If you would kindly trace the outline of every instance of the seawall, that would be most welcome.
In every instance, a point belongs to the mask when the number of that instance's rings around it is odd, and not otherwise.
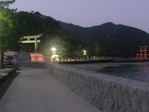
[[[0,99],[1,99],[3,95],[4,95],[7,90],[7,89],[11,83],[15,78],[18,74],[17,74],[16,70],[19,68],[9,68],[11,69],[4,71],[6,72],[1,72],[0,77]]]
[[[55,78],[59,80],[63,83],[69,88],[84,99],[97,108],[103,112],[149,112],[149,84],[133,80],[126,79],[114,76],[108,75],[103,74],[90,71],[84,70],[55,63],[32,63],[28,62],[22,63],[24,62],[16,64],[19,66],[34,67],[38,67],[43,68],[47,67],[47,68],[51,74],[52,73]]]
[[[47,66],[49,70],[49,72],[52,72],[54,77],[59,80],[63,83],[73,91],[89,102],[91,104],[100,110],[104,112],[149,112],[149,84],[137,81],[122,78],[114,76],[107,75],[99,73],[83,70],[77,68],[73,68],[68,66],[57,64],[52,63],[48,63]]]

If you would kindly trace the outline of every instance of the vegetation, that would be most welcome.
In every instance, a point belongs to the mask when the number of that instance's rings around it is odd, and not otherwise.
[[[85,28],[71,24],[70,24],[59,22],[52,18],[43,15],[38,12],[26,12],[22,11],[20,12],[16,12],[16,10],[10,10],[8,6],[14,2],[0,2],[0,42],[1,54],[3,51],[10,50],[21,50],[30,52],[34,52],[34,44],[20,44],[19,41],[22,36],[42,34],[44,35],[41,38],[41,42],[38,47],[38,52],[45,54],[43,55],[47,55],[51,54],[51,50],[52,46],[57,48],[57,53],[62,57],[79,57],[84,56],[84,50],[87,51],[87,56],[97,56],[124,57],[130,57],[135,56],[136,53],[139,45],[149,45],[149,34],[138,29],[122,25],[116,25],[112,23],[106,23],[101,25],[88,28]],[[129,48],[129,53],[128,51]]]
[[[72,24],[64,23],[60,22],[60,24],[65,30],[69,31],[70,34],[74,36],[80,40],[84,42],[84,43],[87,47],[89,57],[90,56],[102,56],[121,57],[135,57],[138,49],[138,46],[149,45],[149,34],[145,32],[135,28],[127,26],[121,25],[116,25],[110,22],[97,26],[86,28],[78,26]]]
[[[10,10],[9,8],[9,4],[11,4],[14,2],[12,1],[13,2],[7,1],[1,1],[0,4],[0,55],[1,53],[0,58],[0,67],[3,67],[3,53],[6,49],[7,50],[11,48],[11,49],[15,48],[13,46],[13,44],[16,44],[17,47],[17,37],[16,39],[14,28],[15,30],[14,25],[14,20],[13,22],[14,18],[13,20],[15,10]]]
[[[39,44],[38,51],[39,52],[43,53],[45,55],[49,55],[51,50],[51,47],[55,46],[57,48],[58,52],[59,55],[63,57],[70,57],[78,55],[82,55],[77,53],[78,50],[82,50],[81,48],[79,49],[80,46],[83,46],[81,42],[78,39],[74,38],[67,33],[67,32],[62,29],[57,21],[50,17],[45,17],[47,16],[42,15],[38,12],[29,12],[31,13],[20,11],[22,12],[19,12],[15,13],[15,17],[17,29],[18,33],[19,31],[20,36],[27,35],[31,35],[44,34],[41,38],[41,43]],[[32,44],[22,44],[21,46],[21,50],[25,51],[34,52],[34,45]]]
[[[82,51],[83,47],[83,43],[82,45],[81,41],[79,41],[76,39],[72,37],[64,31],[61,29],[56,31],[55,32],[55,33],[45,35],[41,40],[41,45],[40,43],[39,51],[46,55],[49,54],[51,54],[51,48],[53,47],[57,48],[57,52],[59,56],[60,55],[62,57],[70,57],[81,56],[83,55],[79,52],[77,51]]]
[[[83,45],[78,39],[74,38],[67,33],[67,32],[62,29],[57,21],[50,17],[45,17],[47,16],[42,15],[38,12],[26,12],[20,11],[22,12],[17,12],[13,10],[10,10],[8,7],[9,4],[7,4],[7,7],[3,7],[1,11],[3,18],[0,19],[1,23],[1,29],[0,31],[2,44],[1,45],[4,51],[7,50],[21,50],[30,52],[34,52],[34,44],[20,44],[19,42],[21,37],[24,36],[31,35],[44,34],[41,38],[41,42],[39,45],[38,52],[40,52],[46,55],[50,53],[50,48],[53,46],[57,47],[58,51],[58,54],[62,56],[63,57],[68,57],[79,56],[83,55],[79,53],[79,49],[81,52],[83,48]]]

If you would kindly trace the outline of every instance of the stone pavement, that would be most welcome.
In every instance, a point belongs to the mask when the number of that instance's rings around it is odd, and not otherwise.
[[[25,68],[20,68],[21,70],[19,71],[20,73],[10,86],[6,93],[3,97],[0,102],[0,112],[100,112],[100,111],[92,106],[87,102],[77,95],[71,91],[66,87],[58,81],[54,79],[52,75],[50,75],[48,71],[46,69],[28,68],[23,67]]]

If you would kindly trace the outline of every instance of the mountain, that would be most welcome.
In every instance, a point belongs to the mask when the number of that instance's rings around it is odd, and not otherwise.
[[[104,52],[105,52],[104,55],[115,56],[128,57],[132,56],[131,57],[136,55],[138,48],[138,46],[149,45],[149,34],[139,29],[133,27],[117,24],[119,25],[109,22],[96,26],[91,27],[87,27],[87,28],[71,24],[60,22],[59,23],[63,29],[67,30],[71,35],[79,39],[85,43],[90,49],[89,50],[93,49],[95,46],[95,44],[97,44],[101,46],[105,49]]]
[[[128,26],[122,25],[117,25],[113,23],[110,22],[106,23],[103,24],[98,26],[88,27],[87,28],[71,24],[60,22],[59,23],[63,29],[67,30],[68,32],[77,38],[84,41],[85,40],[87,42],[91,42],[91,41],[95,42],[103,40],[103,41],[107,40],[105,41],[117,40],[121,41],[122,40],[134,40],[134,41],[139,39],[139,41],[143,41],[144,44],[144,40],[148,40],[149,36],[149,34],[139,29]]]
[[[84,48],[87,52],[87,56],[98,56],[127,57],[134,57],[138,51],[138,46],[149,45],[149,34],[139,29],[128,26],[117,24],[119,25],[109,22],[96,26],[91,27],[87,27],[87,28],[71,24],[65,23],[58,21],[51,17],[45,16],[41,14],[38,12],[30,12],[30,13],[21,11],[23,12],[17,12],[15,15],[15,19],[16,29],[20,36],[23,35],[33,35],[37,34],[44,33],[44,34],[41,39],[41,42],[39,47],[39,51],[42,52],[47,52],[46,48],[48,48],[51,46],[55,46],[59,47],[59,51],[60,49],[63,54],[67,54],[67,57],[83,56],[83,52]],[[24,44],[24,48],[30,49],[34,47],[35,46],[29,47],[27,48]]]

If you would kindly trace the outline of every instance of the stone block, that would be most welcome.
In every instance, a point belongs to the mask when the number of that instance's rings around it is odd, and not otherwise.
[[[130,97],[131,105],[134,112],[140,107],[139,99],[138,98],[136,93],[134,93],[133,96]]]
[[[123,94],[124,103],[124,107],[127,108],[131,105],[131,103],[129,95],[127,91],[126,90]]]
[[[140,105],[142,112],[149,112],[149,103],[147,98],[145,97],[140,101]]]
[[[51,71],[54,75],[54,77],[60,80],[72,90],[86,100],[99,109],[104,112],[149,112],[149,94],[148,85],[146,84],[142,84],[139,82],[131,80],[123,80],[123,78],[118,78],[114,76],[102,75],[97,75],[97,73],[89,72],[84,71],[62,66],[56,65],[49,65],[52,66],[54,70],[50,69]]]
[[[131,106],[130,106],[123,112],[134,112]],[[140,112],[141,112],[141,111],[140,110]]]
[[[140,101],[145,98],[147,97],[147,92],[143,90],[138,89],[137,91],[137,95],[139,100]]]

